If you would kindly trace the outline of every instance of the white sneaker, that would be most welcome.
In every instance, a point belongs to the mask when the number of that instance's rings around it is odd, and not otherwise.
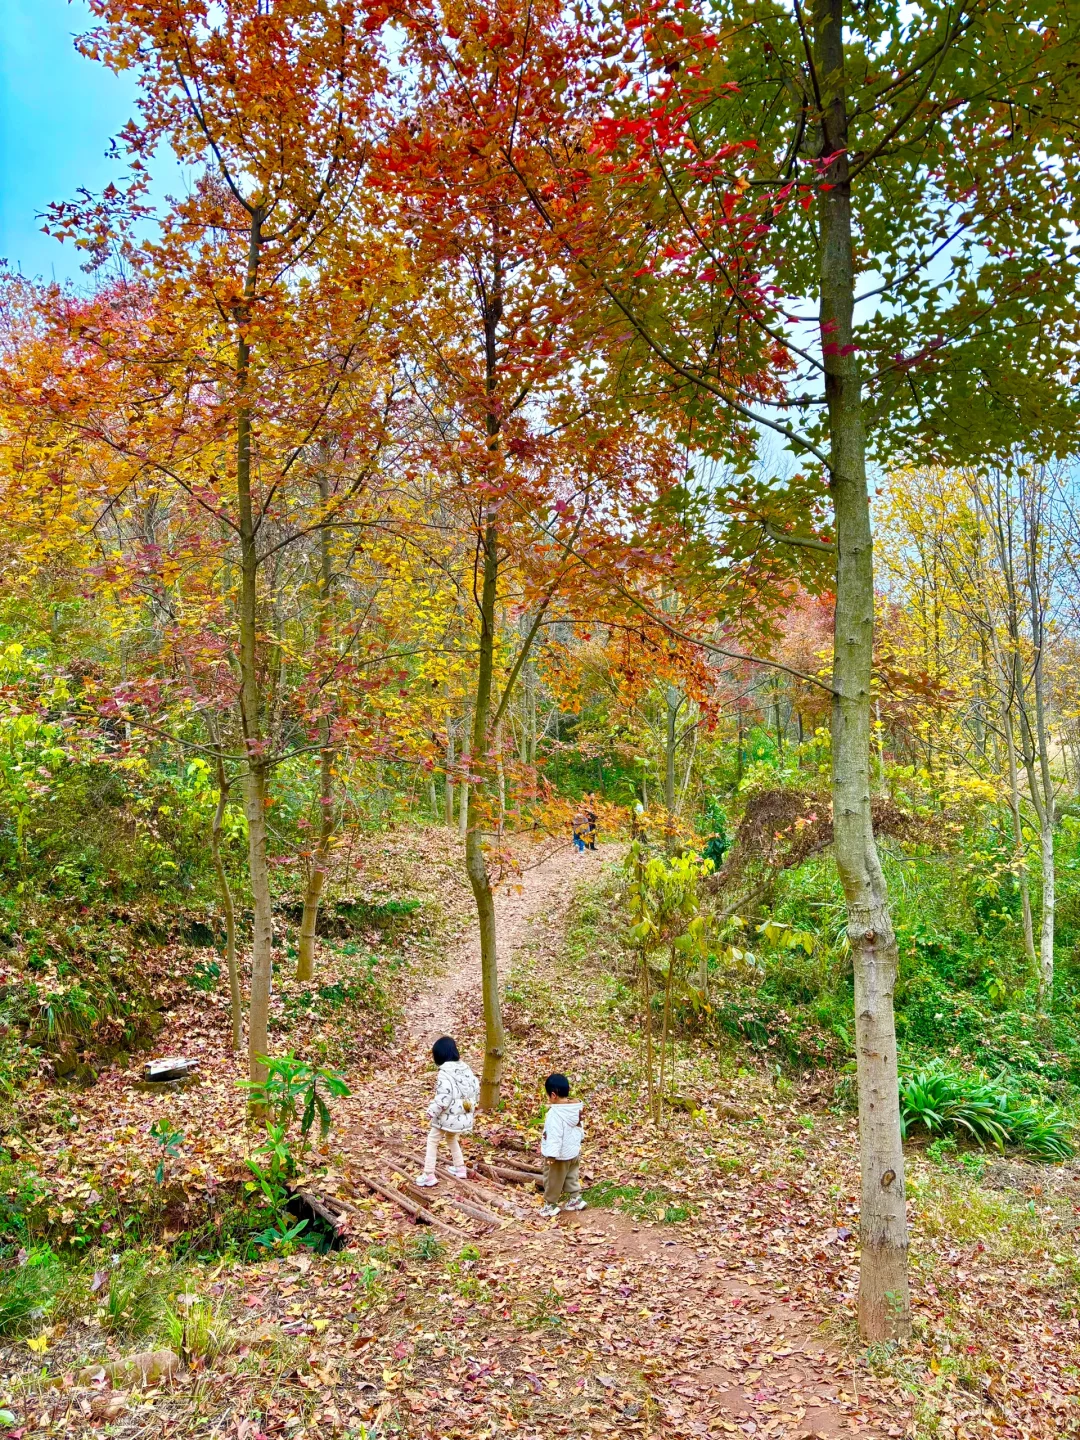
[[[464,1166],[448,1166],[448,1173],[455,1178],[464,1180],[467,1179],[467,1168]]]
[[[566,1211],[580,1211],[586,1208],[586,1202],[580,1197],[575,1197],[564,1204],[562,1208]]]
[[[540,1211],[541,1216],[549,1218],[556,1216],[560,1213],[560,1207],[556,1205],[545,1204]]]
[[[436,1186],[438,1182],[436,1174],[430,1173],[423,1173],[415,1177],[415,1184],[421,1187],[428,1188]]]

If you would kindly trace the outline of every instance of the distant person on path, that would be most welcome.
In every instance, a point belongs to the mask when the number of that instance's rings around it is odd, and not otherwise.
[[[461,1061],[457,1046],[452,1038],[443,1036],[432,1046],[432,1056],[438,1071],[434,1096],[426,1111],[431,1124],[428,1134],[423,1172],[416,1177],[416,1184],[425,1188],[437,1185],[436,1169],[439,1147],[444,1136],[449,1139],[451,1164],[448,1173],[460,1179],[468,1178],[459,1137],[473,1130],[476,1108],[479,1096],[479,1082],[469,1065]]]
[[[597,826],[597,815],[593,805],[592,797],[588,797],[585,818],[587,823],[586,832],[586,843],[588,850],[596,851]]]
[[[542,1216],[551,1217],[560,1213],[560,1201],[565,1195],[566,1201],[561,1208],[571,1212],[585,1209],[579,1181],[579,1166],[583,1135],[581,1120],[582,1103],[569,1100],[570,1088],[567,1076],[555,1072],[544,1082],[548,1103],[541,1145],[541,1153],[545,1160],[544,1204],[541,1210]]]
[[[572,818],[572,838],[575,849],[580,853],[584,853],[585,847],[585,835],[588,823],[587,818],[584,812],[577,812]]]

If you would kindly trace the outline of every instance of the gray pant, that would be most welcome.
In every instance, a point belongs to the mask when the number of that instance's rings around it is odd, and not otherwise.
[[[580,1196],[579,1170],[580,1156],[570,1160],[561,1160],[545,1158],[544,1193],[545,1202],[550,1205],[556,1204],[560,1198],[572,1199]]]

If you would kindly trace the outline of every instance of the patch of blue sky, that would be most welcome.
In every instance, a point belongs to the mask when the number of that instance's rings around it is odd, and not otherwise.
[[[115,74],[101,64],[83,57],[75,48],[75,37],[91,28],[94,22],[85,0],[0,0],[0,257],[28,278],[82,282],[82,255],[70,242],[63,244],[42,233],[42,215],[50,203],[73,198],[82,188],[97,194],[111,182],[122,182],[126,172],[124,153],[112,149],[111,140],[135,113],[136,85],[134,74]],[[157,157],[153,194],[184,188],[182,173],[170,155]]]

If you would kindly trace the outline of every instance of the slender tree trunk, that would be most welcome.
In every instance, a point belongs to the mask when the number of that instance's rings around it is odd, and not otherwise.
[[[689,788],[696,752],[700,730],[700,723],[694,725],[693,734],[683,780],[678,799],[677,808],[680,815],[684,812],[687,793]]]
[[[241,683],[241,719],[248,769],[244,786],[249,848],[249,871],[254,910],[248,1038],[249,1079],[262,1082],[267,1070],[261,1058],[267,1055],[269,1003],[272,985],[272,906],[267,858],[267,834],[268,774],[262,726],[262,698],[258,665],[257,600],[258,564],[257,535],[251,489],[252,421],[250,394],[250,351],[245,328],[254,301],[261,246],[262,211],[257,206],[252,214],[244,309],[238,317],[237,362],[237,492],[241,567],[238,623]]]
[[[503,729],[501,720],[495,728],[495,744],[498,790],[498,830],[501,837],[505,825],[506,797],[505,769],[503,755]]]
[[[654,1068],[651,985],[647,944],[643,938],[641,945],[643,1021],[647,1101],[650,1119],[654,1124],[657,1120],[654,1084]],[[644,903],[643,864],[640,843],[635,858],[635,877],[639,895]],[[634,821],[634,838],[638,839],[636,821]]]
[[[489,1111],[498,1106],[505,1053],[505,1034],[502,1020],[493,894],[483,848],[482,820],[485,808],[479,792],[465,840],[466,868],[477,908],[480,934],[482,995],[485,1023],[485,1056],[480,1088],[480,1108]],[[479,765],[486,761],[488,723],[494,668],[495,629],[498,570],[498,533],[495,506],[488,509],[483,532],[483,580],[480,605],[480,637],[471,752]],[[462,808],[468,804],[468,787],[463,787]]]
[[[324,728],[324,744],[320,754],[320,826],[318,842],[307,878],[299,937],[296,980],[308,983],[313,978],[315,945],[319,908],[324,888],[334,830],[332,775],[333,753],[329,743],[329,720],[325,718],[319,722]]]
[[[229,985],[232,1034],[231,1048],[235,1051],[241,1050],[243,1040],[243,1001],[239,977],[236,948],[235,909],[230,885],[221,855],[220,844],[221,831],[230,788],[225,775],[223,760],[219,751],[217,758],[217,775],[218,799],[211,827],[211,854],[225,918],[226,932],[226,966]]]
[[[1014,840],[1014,857],[1021,893],[1023,934],[1025,951],[1031,970],[1035,971],[1038,963],[1035,949],[1030,892],[1030,879],[1027,867],[1022,827],[1022,821],[1014,729],[1011,706],[1007,695],[999,704],[999,713],[1006,751],[1009,782],[1009,802]],[[1002,661],[998,655],[999,670]]]
[[[820,279],[820,322],[830,434],[830,481],[835,513],[837,557],[832,716],[834,849],[848,910],[848,931],[854,966],[861,1175],[859,1326],[862,1338],[873,1341],[910,1334],[910,1302],[907,1274],[908,1245],[893,998],[899,960],[884,881],[873,833],[870,798],[871,682],[873,651],[874,583],[860,370],[852,336],[855,286],[843,42],[843,0],[815,0],[813,11],[815,56],[825,107],[822,118],[822,187],[819,193],[821,236]]]
[[[674,814],[676,798],[676,733],[677,717],[681,698],[676,690],[669,686],[666,691],[665,770],[664,796],[669,818]]]
[[[313,977],[315,944],[320,901],[324,889],[335,825],[333,802],[333,755],[330,717],[322,716],[319,721],[322,743],[319,755],[320,774],[319,795],[319,834],[306,883],[298,948],[296,980],[308,983]],[[329,531],[325,522],[329,498],[329,479],[323,469],[319,476],[319,490],[324,522],[320,529],[319,625],[321,648],[325,652],[329,642],[332,569]]]
[[[775,679],[774,686],[775,717],[778,748],[778,756],[782,762],[784,752],[784,727],[781,708],[781,693],[779,681]]]
[[[468,778],[472,764],[472,757],[475,752],[467,745],[463,745],[461,759],[462,777],[458,787],[458,827],[459,837],[464,841],[468,833],[471,793],[472,788]],[[467,733],[468,725],[468,717],[467,712],[463,722]]]
[[[447,725],[447,757],[445,779],[445,823],[448,829],[452,829],[454,824],[454,793],[455,787],[452,778],[455,755],[453,724],[452,719],[448,718]]]
[[[884,745],[884,729],[880,716],[880,703],[875,700],[875,727],[877,740],[879,773],[879,783],[880,793],[887,798],[889,794],[889,788]],[[801,737],[801,721],[800,723],[800,739]]]
[[[675,966],[675,952],[673,947],[669,950],[667,974],[665,980],[664,1002],[660,1051],[659,1102],[661,1118],[662,1118],[664,1097],[670,1088],[666,1062],[670,1031],[671,998]]]
[[[1045,667],[1046,630],[1045,625],[1045,598],[1039,585],[1040,514],[1035,508],[1039,501],[1033,497],[1028,522],[1028,582],[1031,632],[1035,657],[1033,674],[1039,778],[1042,789],[1042,805],[1040,809],[1040,842],[1042,881],[1042,897],[1040,939],[1040,1004],[1046,1010],[1052,1003],[1055,975],[1055,859],[1054,855],[1055,793],[1050,764],[1050,742],[1047,718]],[[1031,484],[1042,484],[1033,478]]]
[[[438,820],[440,812],[440,807],[434,775],[432,774],[428,776],[427,784],[429,807],[431,811],[433,820]]]
[[[527,662],[526,685],[527,702],[526,709],[528,726],[526,763],[530,768],[536,766],[537,733],[537,681],[535,665],[531,660]]]

